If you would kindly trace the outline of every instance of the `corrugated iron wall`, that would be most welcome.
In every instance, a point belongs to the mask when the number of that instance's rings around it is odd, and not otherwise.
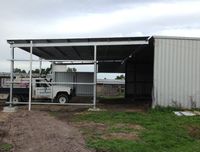
[[[93,94],[93,85],[77,85],[76,90],[77,95],[80,96],[92,96]],[[89,73],[85,72],[81,73],[82,72],[78,73],[75,74],[77,74],[77,78],[76,81],[82,83],[80,82],[89,83],[93,83],[94,79],[93,73]]]
[[[154,65],[154,99],[153,106],[157,105],[164,106],[173,106],[185,108],[193,108],[197,107],[200,108],[200,40],[179,38],[163,38],[156,37],[154,45],[155,45]]]
[[[70,82],[79,83],[77,82],[82,83],[93,83],[93,73],[83,72],[55,72],[55,82]],[[92,96],[93,94],[93,85],[86,85],[75,84],[71,85],[66,85],[72,88],[75,88],[76,94],[78,96]]]

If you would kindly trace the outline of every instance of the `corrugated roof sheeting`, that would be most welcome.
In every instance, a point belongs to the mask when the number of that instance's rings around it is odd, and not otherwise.
[[[132,53],[140,46],[138,45],[126,45],[124,46],[99,46],[97,49],[97,60],[122,60],[129,56]]]
[[[97,60],[110,60],[123,59],[133,52],[133,49],[137,48],[139,45],[146,44],[148,45],[148,37],[113,37],[111,38],[88,38],[56,39],[30,39],[22,40],[24,39],[8,40],[9,45],[10,44],[19,44],[18,48],[19,47],[24,50],[28,52],[30,52],[30,47],[27,45],[30,45],[30,41],[32,41],[34,45],[37,44],[51,44],[51,46],[39,47],[37,46],[33,47],[33,54],[34,54],[44,59],[55,60],[93,60],[94,56],[94,47],[90,44],[88,43],[92,43],[92,45],[99,44],[99,42],[105,43],[109,43],[110,44],[116,42],[122,43],[122,45],[117,45],[118,46],[113,45],[109,46],[109,45],[97,46]],[[133,45],[123,45],[126,42],[131,42],[129,41],[137,43]],[[57,44],[65,44],[69,43],[70,46],[53,46]],[[80,46],[74,46],[72,45],[79,43]],[[81,45],[85,44],[85,46]]]
[[[124,63],[122,66],[121,62],[127,58],[136,50],[142,46],[148,46],[148,37],[112,37],[110,38],[83,38],[61,39],[24,39],[8,40],[8,44],[18,45],[13,47],[18,47],[25,51],[30,52],[30,42],[32,41],[34,46],[33,49],[33,54],[43,59],[50,60],[92,60],[94,59],[94,45],[97,45],[97,61],[102,61],[99,64],[99,72],[124,72]],[[42,47],[37,45],[38,44],[44,44],[46,45]],[[113,60],[122,60],[121,61],[113,61]],[[112,60],[108,62],[105,60]],[[102,41],[102,44],[98,43]],[[125,43],[129,41],[131,43]],[[112,61],[115,62],[111,64]],[[46,44],[50,44],[50,46],[48,45]],[[66,44],[66,46],[62,45]]]
[[[33,50],[33,54],[44,59],[51,60],[93,60],[93,47],[89,46],[78,46],[74,47],[41,47],[43,48],[38,47],[34,47]],[[26,50],[24,51],[30,52],[30,48],[28,47],[23,47],[20,49]]]
[[[33,50],[33,54],[34,54],[42,58],[52,60],[93,60],[93,55],[94,57],[93,49],[95,49],[91,46],[72,46],[68,47],[41,47],[43,48],[38,47],[34,47]],[[124,46],[101,46],[97,47],[97,60],[122,60],[129,56],[133,51],[137,49],[140,45],[126,45]],[[30,52],[30,48],[26,47],[22,47],[21,49],[26,50],[24,51]]]
[[[105,72],[112,73],[117,73],[115,72],[121,73],[125,73],[125,63],[123,64],[119,62],[113,63],[115,62],[111,62],[109,63],[98,63],[98,70],[99,74],[100,72],[104,73],[103,72],[107,73]]]
[[[154,68],[154,100],[153,105],[168,106],[175,106],[185,108],[192,108],[196,107],[200,108],[200,40],[190,39],[177,39],[165,38],[155,38],[155,45]]]

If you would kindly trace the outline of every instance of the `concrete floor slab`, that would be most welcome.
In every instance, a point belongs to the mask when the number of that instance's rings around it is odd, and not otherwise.
[[[5,106],[7,107],[3,107],[3,112],[16,112],[17,111],[17,107],[13,107]]]

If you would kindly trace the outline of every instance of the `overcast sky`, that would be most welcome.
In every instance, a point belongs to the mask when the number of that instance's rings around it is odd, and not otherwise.
[[[100,37],[123,36],[133,36],[156,35],[167,35],[200,37],[200,0],[123,0],[0,0],[0,71],[8,72],[10,67],[9,62],[5,60],[10,58],[10,51],[9,46],[6,41],[7,39],[26,38],[58,38],[81,37]],[[27,56],[22,53],[18,53],[17,56],[26,58]]]

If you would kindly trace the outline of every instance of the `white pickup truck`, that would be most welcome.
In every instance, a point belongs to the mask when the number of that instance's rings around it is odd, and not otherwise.
[[[65,85],[63,85],[51,84],[51,82],[44,78],[33,78],[32,81],[32,99],[39,100],[44,100],[48,99],[62,104],[69,102],[69,101],[73,95],[73,89]],[[28,79],[24,78],[24,80],[22,77],[21,81],[22,83],[16,87],[14,85],[13,90],[13,102],[16,103],[26,101],[28,101],[29,91],[29,86]],[[9,100],[9,88],[0,88],[0,93],[7,93],[8,95],[7,100]]]

